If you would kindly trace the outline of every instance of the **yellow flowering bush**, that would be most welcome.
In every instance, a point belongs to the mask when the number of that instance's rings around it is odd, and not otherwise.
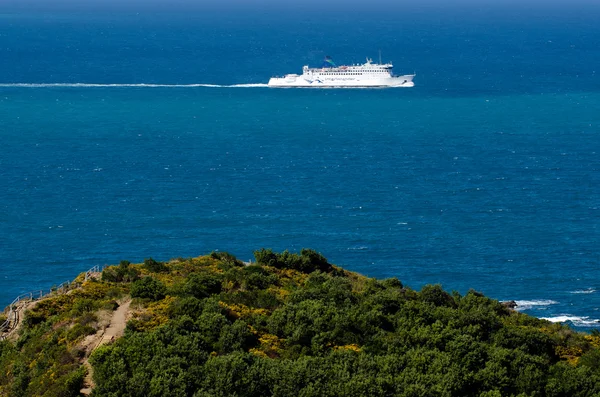
[[[251,316],[260,315],[268,315],[269,311],[265,309],[259,308],[251,308],[245,305],[241,304],[230,304],[220,301],[219,300],[219,305],[223,308],[227,310],[233,317],[238,318],[246,318]]]
[[[333,349],[336,350],[347,350],[357,352],[361,352],[362,349],[357,345],[355,344],[347,344],[349,345],[338,346],[334,346]]]

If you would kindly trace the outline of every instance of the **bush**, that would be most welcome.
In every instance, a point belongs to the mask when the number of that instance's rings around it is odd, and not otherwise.
[[[27,328],[31,328],[45,321],[46,321],[46,317],[42,313],[31,311],[26,311],[25,316],[23,322],[24,327]]]
[[[404,288],[402,283],[398,278],[394,277],[392,278],[388,278],[381,281],[381,285],[388,289],[393,288],[400,289]]]
[[[86,369],[82,366],[76,370],[68,373],[60,377],[49,387],[45,386],[40,390],[33,390],[29,389],[30,395],[41,395],[45,396],[62,397],[75,397],[80,396],[80,391],[83,386]]]
[[[300,255],[286,251],[282,252],[281,254],[275,253],[270,249],[262,249],[253,253],[257,262],[262,265],[269,266],[281,269],[285,268],[297,270],[306,273],[310,273],[317,270],[325,272],[329,272],[333,269],[325,257],[313,250],[309,249],[302,249]]]
[[[72,308],[71,313],[75,316],[77,316],[94,311],[96,308],[96,301],[90,299],[84,298],[80,298],[75,301]]]
[[[183,287],[183,293],[198,298],[204,298],[210,296],[210,295],[219,293],[221,290],[222,277],[217,274],[206,272],[198,272],[200,273],[191,274],[187,280]]]
[[[164,298],[167,290],[165,285],[160,281],[152,277],[148,276],[134,282],[131,287],[131,297],[136,298],[149,299],[155,301],[160,300]]]
[[[173,318],[187,316],[194,319],[201,315],[203,310],[204,305],[202,300],[192,296],[193,297],[187,297],[176,300],[169,308],[169,316]]]
[[[217,252],[213,251],[210,255],[211,258],[216,259],[227,265],[232,266],[237,266],[239,267],[244,266],[244,263],[236,258],[235,256],[226,252]]]
[[[331,266],[328,262],[326,258],[322,255],[311,249],[302,249],[300,254],[303,262],[310,270],[311,272],[315,270],[319,270],[324,272],[328,272],[331,270]]]
[[[168,271],[168,267],[166,266],[164,262],[160,262],[153,259],[153,258],[149,258],[144,260],[144,266],[148,271],[157,273],[164,272]]]
[[[70,329],[67,332],[66,338],[70,341],[73,341],[77,339],[82,336],[93,334],[97,331],[92,327],[88,325],[82,325],[78,323],[79,324],[76,324]]]
[[[265,266],[269,266],[279,268],[280,266],[278,259],[278,254],[275,253],[270,249],[263,248],[257,251],[254,251],[254,256],[257,263]]]
[[[97,321],[97,316],[93,313],[84,313],[78,320],[78,322],[82,325],[88,325],[93,323]]]
[[[114,299],[118,299],[122,297],[123,295],[123,290],[117,287],[110,287],[106,292],[106,298]]]
[[[115,269],[112,267],[106,267],[102,272],[101,280],[107,282],[117,282],[118,280],[117,274]]]
[[[268,272],[264,267],[255,265],[245,267],[243,273],[244,273],[242,283],[245,289],[250,290],[262,290],[267,288],[277,282],[277,276]]]
[[[134,268],[130,266],[130,262],[125,260],[120,262],[119,266],[111,266],[103,270],[102,275],[102,280],[110,282],[133,282],[139,278],[139,272]]]
[[[579,361],[579,365],[586,366],[596,371],[600,370],[600,349],[596,348],[582,355]]]
[[[218,344],[223,352],[232,352],[238,350],[247,350],[256,343],[257,339],[255,335],[250,330],[247,324],[243,321],[237,319],[231,326],[227,325],[222,328]]]
[[[114,300],[109,300],[111,301],[106,302],[102,305],[102,309],[106,310],[115,311],[119,306],[118,302]]]
[[[445,291],[442,288],[439,284],[434,285],[425,285],[422,289],[420,293],[420,298],[422,301],[430,303],[436,306],[457,307],[453,297]]]

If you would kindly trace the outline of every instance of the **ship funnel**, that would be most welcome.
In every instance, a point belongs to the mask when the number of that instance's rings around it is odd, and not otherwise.
[[[322,68],[328,68],[337,67],[337,65],[335,64],[330,56],[325,56],[324,62],[323,63]]]

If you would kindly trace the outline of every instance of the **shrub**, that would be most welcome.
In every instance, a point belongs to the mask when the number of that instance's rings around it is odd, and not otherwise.
[[[381,281],[381,285],[388,289],[393,288],[401,289],[403,288],[403,284],[402,283],[398,278],[394,277],[392,278],[388,278]]]
[[[597,349],[593,349],[586,353],[582,355],[580,360],[579,361],[579,365],[583,365],[591,368],[596,371],[600,369],[600,349],[595,348]]]
[[[117,282],[118,280],[117,274],[116,270],[112,267],[107,267],[102,271],[102,275],[101,277],[102,281],[111,282]]]
[[[251,332],[247,324],[241,320],[236,320],[231,326],[227,325],[222,328],[218,344],[223,352],[232,352],[238,350],[246,350],[257,343],[257,337]]]
[[[106,310],[115,311],[119,306],[118,302],[114,300],[111,300],[102,304],[102,309]]]
[[[331,266],[328,262],[326,258],[322,255],[311,249],[302,249],[300,255],[304,264],[309,268],[311,272],[315,270],[319,270],[324,272],[328,272],[331,270]]]
[[[102,280],[110,282],[133,282],[139,278],[139,272],[135,268],[131,267],[129,261],[121,261],[118,266],[111,266],[103,270],[102,275]],[[151,259],[150,260],[157,262]]]
[[[79,392],[83,386],[86,369],[82,366],[76,370],[68,372],[64,375],[60,376],[54,383],[49,386],[44,386],[39,390],[34,389],[30,386],[28,395],[37,395],[63,397],[76,397],[81,395]]]
[[[254,251],[254,255],[256,262],[262,265],[274,267],[279,268],[278,255],[270,249],[261,248],[260,250]]]
[[[179,299],[174,301],[169,308],[169,316],[173,318],[178,317],[184,316],[188,316],[194,319],[201,315],[204,308],[203,301],[197,298],[192,296]]]
[[[122,297],[123,293],[124,292],[120,289],[115,287],[111,288],[109,288],[106,293],[106,297],[112,299],[117,299]]]
[[[46,321],[46,317],[42,313],[31,311],[26,311],[25,316],[23,322],[24,327],[27,328],[31,328],[38,324],[42,323],[42,322]]]
[[[93,334],[97,331],[92,327],[88,325],[83,325],[78,323],[68,330],[66,336],[68,341],[73,341],[77,339],[82,336]]]
[[[168,271],[168,267],[166,266],[164,262],[160,262],[153,259],[153,258],[149,258],[144,260],[144,266],[148,271],[157,273],[164,272]]]
[[[333,269],[325,257],[313,250],[309,249],[302,249],[300,255],[286,251],[282,252],[281,254],[275,253],[270,249],[263,249],[253,252],[257,263],[267,266],[270,266],[281,269],[285,268],[297,270],[306,273],[310,273],[317,270],[325,272],[329,272]]]
[[[134,298],[150,299],[155,301],[160,300],[164,298],[167,290],[165,285],[160,281],[152,277],[148,276],[134,282],[131,287],[131,296]]]
[[[117,269],[117,275],[120,280],[119,281],[129,282],[133,282],[139,278],[139,272],[135,268],[131,267],[129,261],[121,261]]]
[[[185,294],[193,296],[197,298],[204,298],[221,291],[221,287],[222,277],[217,274],[206,272],[199,272],[189,276],[183,287],[183,291]]]
[[[456,305],[453,297],[445,291],[442,288],[439,284],[434,285],[425,285],[422,289],[420,293],[420,299],[425,302],[431,303],[436,306],[440,306],[455,307]]]
[[[245,289],[252,290],[262,290],[267,288],[277,282],[277,276],[269,273],[266,269],[261,266],[252,265],[244,268],[244,279],[242,280],[242,284]]]
[[[235,256],[226,252],[217,252],[213,251],[210,255],[211,258],[216,259],[227,265],[234,266],[244,266],[244,263],[236,258]]]
[[[96,308],[96,302],[91,299],[84,298],[80,299],[77,299],[74,303],[71,312],[74,316],[77,316],[94,311]]]
[[[82,325],[88,325],[93,323],[97,321],[97,316],[93,313],[85,313],[79,318],[78,322]]]

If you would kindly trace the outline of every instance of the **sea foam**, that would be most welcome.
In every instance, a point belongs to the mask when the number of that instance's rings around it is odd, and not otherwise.
[[[268,85],[259,83],[255,84],[237,84],[229,85],[207,84],[159,84],[147,83],[127,84],[129,83],[121,84],[82,83],[0,83],[0,87],[7,88],[120,88],[186,88],[208,87],[215,88],[257,88],[268,87]]]
[[[591,319],[587,316],[558,315],[560,316],[546,317],[542,317],[541,319],[550,321],[551,322],[555,322],[564,323],[569,322],[576,326],[580,326],[587,327],[596,326],[600,327],[600,319]]]
[[[515,302],[517,305],[516,310],[526,310],[531,309],[535,307],[543,307],[551,305],[558,304],[558,302],[553,300],[516,300]]]
[[[590,288],[588,288],[584,290],[577,290],[569,292],[572,294],[591,294],[597,291],[595,290],[597,289]]]

